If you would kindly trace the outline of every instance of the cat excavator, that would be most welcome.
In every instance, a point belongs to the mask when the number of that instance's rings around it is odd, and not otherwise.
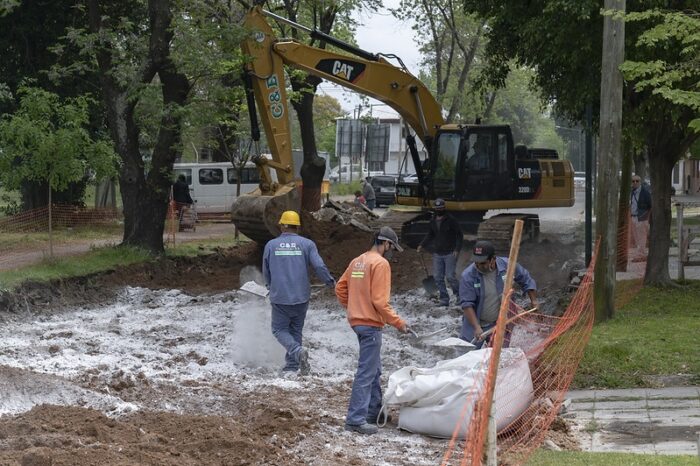
[[[525,220],[525,236],[534,237],[539,233],[539,219],[533,214],[502,214],[483,220],[488,210],[573,206],[574,202],[573,169],[570,161],[558,159],[556,151],[515,146],[510,127],[506,125],[445,124],[441,107],[424,84],[409,72],[398,58],[392,55],[371,53],[316,30],[311,29],[256,6],[247,13],[244,24],[249,33],[240,46],[248,60],[244,69],[253,139],[258,140],[256,102],[272,157],[255,156],[253,160],[261,171],[261,181],[258,189],[237,199],[232,206],[232,220],[242,233],[258,242],[265,242],[279,233],[277,222],[283,210],[300,210],[300,195],[294,177],[284,65],[288,65],[378,100],[393,108],[406,124],[406,139],[418,182],[397,184],[397,208],[383,216],[381,222],[401,232],[401,241],[415,248],[427,231],[431,205],[436,198],[444,198],[447,209],[459,222],[465,232],[494,240],[509,238],[514,221],[519,218]],[[294,40],[276,37],[268,20],[276,21],[306,32],[312,37],[346,53],[341,53],[304,44]],[[427,158],[422,160],[411,129],[422,142]],[[398,60],[399,66],[392,64],[391,59]]]

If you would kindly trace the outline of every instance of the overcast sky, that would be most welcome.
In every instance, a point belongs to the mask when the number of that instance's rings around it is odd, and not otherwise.
[[[356,39],[359,47],[370,52],[377,53],[394,54],[399,56],[412,74],[417,75],[420,58],[417,45],[413,39],[414,33],[409,24],[398,21],[386,10],[382,10],[370,16],[366,14],[356,16],[356,20],[364,25],[357,28]],[[325,80],[319,87],[318,93],[331,95],[337,99],[345,110],[352,116],[354,108],[361,102],[355,93]],[[372,112],[374,117],[395,116],[396,112],[390,108],[371,98],[370,103],[374,105]],[[384,0],[385,5],[396,8],[399,4],[398,0]]]

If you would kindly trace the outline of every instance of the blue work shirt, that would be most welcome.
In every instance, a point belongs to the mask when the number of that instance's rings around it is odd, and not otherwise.
[[[270,291],[270,301],[275,304],[294,305],[308,302],[310,297],[309,267],[313,267],[317,276],[328,286],[335,286],[335,282],[319,254],[314,242],[295,233],[286,232],[268,242],[264,248],[263,261],[263,274],[265,282]]]
[[[479,319],[483,308],[484,299],[481,299],[483,291],[482,276],[473,262],[462,273],[460,279],[459,292],[460,304],[462,308],[472,307],[475,311],[477,319]],[[524,292],[532,290],[536,290],[536,284],[526,269],[517,263],[514,275],[514,281],[521,287]],[[497,271],[496,278],[496,286],[499,296],[503,294],[504,282],[508,266],[508,258],[502,257],[496,257],[496,264]]]

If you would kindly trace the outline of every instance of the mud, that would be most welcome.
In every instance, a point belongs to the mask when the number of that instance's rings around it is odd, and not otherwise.
[[[309,377],[280,376],[283,352],[270,333],[269,304],[236,291],[241,282],[259,278],[261,247],[250,243],[195,258],[164,258],[103,273],[48,283],[24,283],[18,291],[0,293],[0,422],[0,464],[54,465],[75,464],[190,464],[429,465],[439,463],[449,442],[398,431],[395,420],[371,439],[343,431],[343,424],[356,363],[357,341],[331,291],[314,291],[304,330],[305,345],[309,348],[312,373]],[[421,335],[448,326],[445,337],[458,335],[461,311],[457,308],[442,308],[423,295],[420,281],[425,277],[416,251],[408,250],[391,258],[394,307]],[[566,283],[571,265],[578,255],[576,247],[548,243],[524,246],[520,262],[531,270],[543,291],[543,300],[553,313],[561,312],[568,296],[559,283]],[[373,235],[348,225],[317,225],[309,233],[336,279],[352,259],[369,248]],[[392,329],[385,330],[383,340],[384,383],[391,372],[406,365],[429,367],[450,354],[429,345],[415,345]],[[459,271],[469,262],[471,244],[467,242],[458,263]],[[564,437],[556,442],[566,446]]]

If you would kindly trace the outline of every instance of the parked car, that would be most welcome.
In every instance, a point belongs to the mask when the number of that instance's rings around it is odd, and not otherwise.
[[[396,187],[396,177],[391,175],[377,175],[370,178],[370,183],[374,189],[376,198],[376,206],[378,207],[382,205],[390,205],[395,203]]]
[[[329,175],[329,180],[333,183],[348,183],[352,180],[352,181],[361,180],[367,176],[363,166],[357,165],[353,165],[352,174],[350,174],[349,165],[343,165],[339,167],[337,166],[332,169]]]

